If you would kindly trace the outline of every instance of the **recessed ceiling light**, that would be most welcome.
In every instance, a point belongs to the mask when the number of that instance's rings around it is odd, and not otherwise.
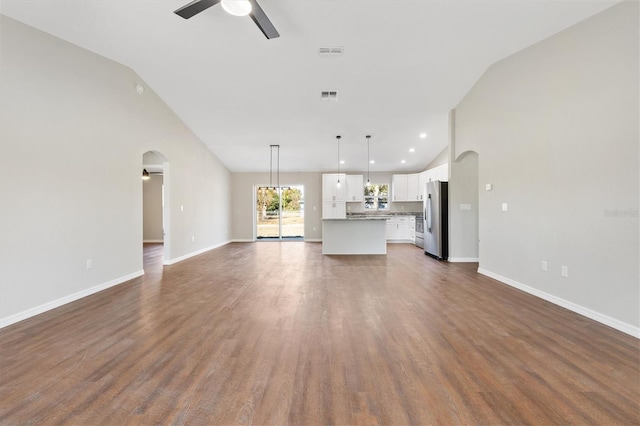
[[[375,162],[375,160],[370,160],[370,164],[374,164]]]
[[[410,148],[409,151],[411,153],[415,152],[415,148]]]
[[[404,164],[406,163],[406,160],[401,160],[401,163]]]
[[[345,164],[345,161],[344,160],[340,160],[340,164]]]
[[[418,136],[422,139],[423,139],[427,137],[427,134],[426,133],[422,133]]]

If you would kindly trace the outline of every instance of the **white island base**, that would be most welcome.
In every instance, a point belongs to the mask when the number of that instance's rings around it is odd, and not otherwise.
[[[349,219],[323,219],[322,242],[322,254],[387,254],[386,241],[386,218],[351,218]]]

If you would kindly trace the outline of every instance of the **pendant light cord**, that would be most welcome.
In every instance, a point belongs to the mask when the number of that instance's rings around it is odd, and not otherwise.
[[[369,135],[366,136],[367,142],[367,183],[369,186],[370,182],[370,140],[371,136]]]
[[[272,172],[273,164],[273,145],[270,145],[270,177],[269,188],[273,187],[272,182],[272,178],[273,170]]]

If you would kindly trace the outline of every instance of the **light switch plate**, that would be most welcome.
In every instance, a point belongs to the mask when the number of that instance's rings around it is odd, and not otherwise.
[[[502,203],[502,211],[508,211],[508,204],[506,203]]]
[[[486,184],[485,187],[486,191],[491,191],[492,189],[492,184]]]

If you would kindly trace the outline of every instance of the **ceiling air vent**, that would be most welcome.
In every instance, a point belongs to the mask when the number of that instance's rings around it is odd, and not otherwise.
[[[343,47],[319,47],[318,52],[319,56],[323,57],[332,56],[342,56],[343,52]]]
[[[336,102],[337,100],[337,95],[338,95],[337,91],[322,91],[321,94],[321,100],[324,101],[332,101]]]

